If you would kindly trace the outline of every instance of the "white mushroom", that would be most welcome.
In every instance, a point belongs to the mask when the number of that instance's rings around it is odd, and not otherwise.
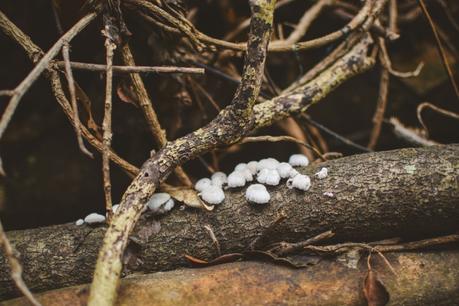
[[[247,168],[244,169],[237,172],[239,172],[243,175],[246,181],[246,182],[250,182],[253,181],[253,175],[251,171]]]
[[[216,205],[221,203],[225,200],[225,195],[221,187],[215,186],[210,186],[206,188],[202,191],[202,192],[198,194],[204,201],[210,204]]]
[[[280,162],[273,158],[266,158],[260,160],[257,165],[257,170],[260,171],[263,169],[268,169],[275,170]]]
[[[233,188],[242,187],[246,184],[246,180],[244,174],[240,171],[233,171],[228,177],[228,183],[227,183],[229,188]]]
[[[309,177],[305,175],[299,174],[294,177],[289,179],[287,182],[287,187],[291,189],[292,188],[296,188],[300,190],[307,191],[311,186],[311,181]]]
[[[112,206],[112,212],[115,213],[117,212],[119,208],[119,204],[116,204]]]
[[[197,181],[194,187],[195,189],[196,190],[200,192],[209,186],[212,185],[212,181],[208,178],[201,178],[201,179]]]
[[[83,219],[79,219],[74,223],[78,226],[80,226],[84,224],[84,220]]]
[[[175,204],[174,201],[168,193],[155,193],[150,199],[147,203],[148,209],[155,213],[160,214],[162,214],[172,209]]]
[[[257,172],[257,168],[258,162],[256,161],[251,161],[247,164],[247,168],[251,171],[252,175],[255,175]]]
[[[330,198],[334,197],[334,196],[333,192],[324,192],[323,195],[328,197],[332,197]]]
[[[323,179],[327,177],[328,175],[328,169],[324,167],[322,168],[321,168],[319,172],[315,173],[315,174],[319,179]]]
[[[277,186],[279,183],[281,179],[281,178],[277,170],[268,170],[268,174],[266,178],[265,184],[273,186]]]
[[[292,178],[299,174],[299,173],[296,169],[292,168],[289,173],[289,177]]]
[[[258,173],[257,177],[257,181],[262,184],[265,184],[266,182],[267,177],[269,173],[269,169],[263,168],[265,169],[263,169]]]
[[[219,187],[227,183],[227,176],[225,173],[221,172],[215,172],[211,177],[212,185]]]
[[[267,190],[265,186],[261,184],[251,184],[247,189],[245,195],[246,199],[250,202],[252,202],[258,204],[264,204],[268,203],[270,199],[270,195]]]
[[[277,166],[277,170],[281,178],[286,178],[290,177],[290,171],[293,170],[294,170],[290,164],[285,162],[282,162]]]
[[[309,160],[308,159],[305,155],[301,154],[294,154],[290,156],[289,160],[289,164],[293,166],[303,167],[308,165],[309,164]]]
[[[84,220],[85,223],[92,224],[102,223],[105,222],[105,216],[104,216],[100,214],[94,213],[90,213],[92,214],[87,215]]]
[[[234,169],[234,171],[241,171],[247,168],[247,164],[245,163],[239,163]]]

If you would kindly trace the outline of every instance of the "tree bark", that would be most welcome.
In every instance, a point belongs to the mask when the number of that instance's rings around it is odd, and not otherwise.
[[[366,256],[363,256],[358,263],[354,263],[351,257],[333,261],[323,260],[304,269],[291,269],[283,266],[257,262],[243,262],[220,265],[201,269],[181,269],[164,273],[156,273],[133,277],[122,280],[116,305],[120,306],[129,305],[219,305],[308,305],[312,306],[337,305],[357,306],[366,305],[363,293],[364,279],[367,273]],[[373,255],[371,260],[372,270],[377,272],[379,278],[389,294],[389,305],[457,305],[459,301],[459,269],[450,269],[459,266],[459,250],[415,253],[395,253],[386,255],[396,274],[391,272],[379,256]],[[89,285],[82,285],[43,293],[36,296],[43,306],[74,306],[85,305],[88,295]],[[17,306],[26,304],[24,298],[4,302],[3,306]]]
[[[285,188],[285,183],[270,189],[271,200],[268,205],[249,205],[244,198],[245,189],[226,191],[226,201],[210,212],[187,209],[175,209],[172,213],[156,220],[152,217],[144,214],[131,239],[135,241],[128,247],[126,261],[127,273],[134,271],[150,272],[173,269],[185,265],[184,253],[208,260],[217,256],[217,250],[204,225],[210,225],[220,245],[222,253],[246,251],[252,241],[264,233],[258,244],[281,241],[299,241],[328,230],[334,230],[336,241],[369,241],[392,237],[418,238],[453,232],[459,228],[459,144],[415,149],[407,149],[356,155],[305,167],[301,172],[311,175],[312,187],[307,193]],[[8,237],[19,252],[24,266],[24,279],[32,290],[39,291],[79,284],[90,281],[100,244],[106,228],[66,224],[29,230],[8,232]],[[0,298],[17,296],[4,257],[0,256]],[[324,166],[329,168],[329,176],[321,181],[312,175]],[[286,218],[266,234],[266,229],[270,228],[281,215]],[[158,221],[162,224],[159,233],[152,235]],[[323,192],[333,192],[333,197],[326,196]]]

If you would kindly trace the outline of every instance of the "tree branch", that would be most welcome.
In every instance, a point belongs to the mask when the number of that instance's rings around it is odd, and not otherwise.
[[[116,290],[122,267],[121,258],[128,241],[128,236],[139,218],[145,204],[162,181],[164,181],[175,167],[186,160],[183,156],[190,158],[217,146],[234,143],[253,128],[254,122],[252,115],[254,105],[259,93],[260,89],[267,49],[271,32],[274,5],[275,1],[265,0],[251,1],[252,17],[251,28],[241,83],[230,105],[226,108],[207,126],[171,143],[166,144],[156,156],[146,162],[137,176],[124,194],[118,211],[114,216],[106,233],[94,274],[88,305],[106,306],[113,305],[116,297]]]

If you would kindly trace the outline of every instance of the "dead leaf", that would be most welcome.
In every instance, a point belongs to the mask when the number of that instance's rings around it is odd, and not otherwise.
[[[176,187],[166,184],[162,184],[161,189],[165,192],[170,193],[171,197],[180,202],[182,202],[187,206],[195,208],[203,208],[211,212],[214,208],[214,206],[208,205],[203,202],[199,197],[195,190],[184,186]]]
[[[123,80],[119,82],[117,87],[116,92],[120,100],[126,103],[128,103],[133,105],[137,107],[137,102],[138,100],[132,87],[129,82]]]
[[[368,304],[368,306],[384,306],[389,302],[390,296],[387,290],[382,282],[379,278],[377,272],[370,269],[364,281],[364,286],[363,291]]]

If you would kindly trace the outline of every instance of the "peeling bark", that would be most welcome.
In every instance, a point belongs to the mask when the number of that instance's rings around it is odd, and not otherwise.
[[[253,262],[243,262],[227,264],[201,269],[183,269],[162,273],[157,273],[129,278],[122,280],[116,305],[261,305],[356,305],[365,305],[365,300],[362,292],[363,282],[366,272],[366,256],[363,256],[356,266],[350,265],[351,260],[325,260],[304,269],[293,269],[267,263]],[[372,265],[390,295],[389,305],[457,305],[459,301],[459,269],[450,269],[459,266],[459,250],[432,252],[386,254],[387,258],[397,274],[392,274],[378,256],[372,257]],[[44,293],[38,296],[39,301],[46,306],[75,305],[85,305],[89,286],[84,285]],[[24,305],[25,300],[23,298],[5,302],[4,306]]]
[[[159,233],[148,237],[140,234],[141,230],[153,225],[153,219],[144,215],[137,227],[133,239],[138,242],[127,247],[131,258],[127,264],[128,272],[137,271],[147,272],[173,269],[185,265],[184,254],[210,259],[217,256],[217,251],[204,225],[211,225],[223,253],[246,251],[251,242],[274,223],[282,213],[287,218],[261,240],[260,244],[282,240],[300,241],[327,230],[333,230],[337,241],[354,240],[365,240],[369,241],[398,236],[418,238],[457,231],[459,223],[459,144],[415,149],[406,149],[350,156],[301,169],[301,172],[311,175],[324,166],[329,168],[329,176],[321,181],[312,176],[312,187],[307,193],[287,189],[284,182],[279,187],[269,188],[271,199],[269,205],[250,205],[244,199],[244,189],[226,192],[226,200],[212,212],[189,209],[182,210],[178,209],[160,219],[161,229]],[[8,237],[19,252],[24,266],[24,279],[32,290],[38,291],[84,283],[90,280],[100,245],[106,228],[102,226],[95,228],[67,224],[30,230],[9,232]],[[0,255],[0,298],[17,296],[4,259]],[[324,196],[325,191],[333,192],[334,197]]]

